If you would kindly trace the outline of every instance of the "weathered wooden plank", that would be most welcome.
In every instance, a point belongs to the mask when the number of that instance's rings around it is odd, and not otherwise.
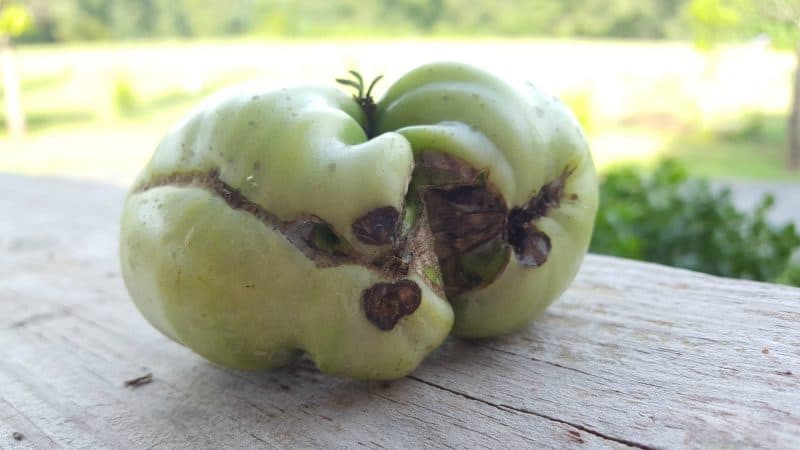
[[[116,250],[117,222],[123,191],[109,186],[7,175],[0,176],[0,446],[10,448],[163,448],[406,447],[435,446],[505,448],[538,447],[736,447],[797,448],[800,442],[800,289],[722,279],[646,264],[590,255],[575,285],[541,320],[519,334],[482,341],[450,340],[412,376],[390,383],[357,382],[323,376],[307,363],[269,373],[255,374],[219,369],[163,337],[144,321],[128,299],[118,272]],[[124,387],[124,381],[152,372],[153,382],[136,387]],[[12,437],[16,430],[24,435],[20,442]]]

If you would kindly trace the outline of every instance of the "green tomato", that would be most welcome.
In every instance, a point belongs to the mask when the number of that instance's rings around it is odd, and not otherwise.
[[[413,371],[450,333],[471,337],[502,335],[524,326],[561,294],[575,276],[588,245],[597,207],[597,181],[588,147],[579,126],[563,104],[528,85],[515,86],[477,68],[451,63],[419,67],[396,82],[376,105],[368,94],[353,97],[333,88],[307,87],[267,90],[251,84],[218,94],[194,111],[164,138],[126,199],[121,224],[121,262],[125,282],[136,305],[157,329],[215,363],[244,370],[282,366],[305,354],[324,372],[358,378],[396,379]]]

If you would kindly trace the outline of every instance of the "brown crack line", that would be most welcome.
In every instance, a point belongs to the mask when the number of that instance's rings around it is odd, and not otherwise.
[[[550,237],[535,226],[535,222],[542,217],[546,216],[549,211],[558,207],[565,194],[565,187],[567,179],[575,170],[567,167],[558,178],[546,184],[522,207],[515,207],[509,213],[506,228],[506,235],[508,242],[512,247],[519,263],[529,267],[538,267],[544,264],[547,260],[552,247]],[[569,197],[573,200],[575,193]]]
[[[530,200],[521,208],[517,207],[512,209],[511,214],[515,214],[520,216],[516,220],[524,222],[529,222],[534,221],[546,215],[550,210],[558,207],[565,194],[566,180],[576,169],[567,167],[557,178],[543,186],[536,195],[532,196]],[[572,193],[571,199],[577,199],[576,195]]]
[[[221,198],[231,209],[244,211],[252,215],[265,225],[279,232],[295,247],[318,267],[323,268],[349,264],[362,266],[379,273],[386,278],[397,279],[405,277],[408,273],[409,267],[404,256],[405,248],[405,241],[398,242],[392,249],[377,257],[369,257],[357,254],[353,248],[324,220],[312,214],[303,214],[291,220],[282,220],[257,203],[249,199],[238,190],[221,179],[219,168],[208,171],[194,171],[157,177],[136,187],[133,192],[140,193],[154,188],[168,186],[194,186],[206,189]]]

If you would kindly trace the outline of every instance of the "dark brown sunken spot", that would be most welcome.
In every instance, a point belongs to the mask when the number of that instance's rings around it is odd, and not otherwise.
[[[363,292],[362,299],[365,314],[368,320],[379,329],[385,331],[391,330],[403,316],[412,314],[419,306],[421,302],[421,289],[416,283],[410,280],[405,279],[392,283],[381,282],[374,285]]]
[[[397,228],[400,215],[398,210],[390,206],[375,208],[359,218],[353,223],[352,228],[354,234],[360,241],[370,245],[383,245],[392,243],[397,233]]]
[[[524,233],[513,241],[509,238],[509,242],[512,246],[516,255],[518,262],[523,265],[531,267],[538,267],[542,265],[547,261],[551,248],[551,242],[549,236],[533,227],[529,223]]]

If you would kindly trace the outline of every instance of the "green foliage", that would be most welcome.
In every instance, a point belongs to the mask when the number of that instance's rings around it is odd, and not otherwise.
[[[116,112],[123,115],[131,115],[138,111],[139,103],[139,99],[132,80],[126,76],[118,76],[114,81],[112,97],[113,106]]]
[[[622,168],[607,174],[601,185],[601,205],[591,246],[592,252],[654,262],[729,277],[789,283],[800,286],[800,262],[796,253],[800,247],[800,236],[794,226],[775,227],[767,222],[766,215],[773,204],[772,197],[766,196],[750,214],[737,211],[731,199],[729,190],[714,190],[706,180],[689,177],[684,167],[670,160],[661,164],[652,174],[643,175],[630,168]]]
[[[752,111],[730,119],[725,124],[724,128],[695,129],[687,128],[672,136],[661,150],[661,155],[682,163],[691,176],[715,178],[763,180],[797,182],[798,174],[785,167],[785,150],[787,142],[787,121],[785,115]]]
[[[658,39],[694,37],[701,45],[710,46],[719,41],[750,37],[766,32],[775,42],[785,45],[796,41],[800,0],[422,0],[380,0],[369,2],[354,0],[247,0],[228,2],[210,0],[17,0],[32,12],[40,26],[29,40],[54,41],[235,35],[249,33],[291,38],[296,37],[428,35],[559,36],[575,36]]]
[[[774,281],[778,283],[790,285],[795,286],[800,286],[800,251],[796,251],[794,255],[784,272],[779,275]]]
[[[23,5],[15,3],[5,3],[0,0],[0,36],[16,37],[31,30],[34,24],[32,16],[29,12]]]
[[[695,41],[698,46],[707,49],[713,46],[717,41],[728,39],[735,35],[734,29],[742,22],[741,6],[743,2],[736,0],[692,0],[688,7],[689,14],[692,20]]]
[[[689,18],[695,41],[701,48],[708,48],[719,42],[742,38],[754,37],[761,34],[769,36],[772,42],[779,47],[795,47],[800,36],[800,0],[691,0],[688,5]]]
[[[21,0],[29,5],[42,26],[31,39],[41,41],[62,41],[176,36],[181,37],[231,35],[248,33],[292,38],[297,37],[430,35],[474,36],[479,35],[512,36],[596,36],[627,38],[648,38],[687,37],[684,8],[689,0],[381,0],[369,2],[354,0],[248,0],[228,2],[204,0]]]

